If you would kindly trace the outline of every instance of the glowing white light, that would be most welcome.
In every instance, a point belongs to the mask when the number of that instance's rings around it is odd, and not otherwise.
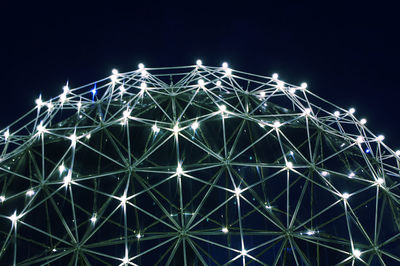
[[[97,220],[97,217],[95,216],[97,216],[95,212],[90,219],[90,222],[91,220],[92,224],[95,224]]]
[[[237,188],[236,186],[235,191],[236,196],[239,196],[241,194],[242,190],[238,187]]]
[[[46,129],[45,128],[43,125],[42,120],[38,126],[37,125],[37,130],[40,135],[42,133],[45,132]]]
[[[353,256],[356,258],[360,258],[361,254],[361,251],[357,249],[354,249],[353,252]]]
[[[3,196],[0,196],[0,201],[2,204],[5,200],[5,196],[1,195]]]
[[[343,199],[347,200],[350,196],[351,195],[347,193],[343,193],[342,196]]]
[[[91,134],[90,133],[86,135],[86,139],[90,139],[91,138]]]
[[[350,108],[349,111],[350,114],[354,114],[356,110],[354,109],[356,108]]]
[[[16,210],[9,218],[12,222],[14,224],[17,222],[18,218],[17,213],[16,215]]]
[[[266,209],[271,210],[272,208],[272,206],[268,205],[267,203],[265,206]]]
[[[77,104],[77,105],[78,112],[79,114],[82,104],[80,100]]]
[[[221,231],[226,234],[226,233],[230,232],[229,231],[227,227],[223,227]]]
[[[289,89],[289,91],[291,94],[295,94],[296,90],[296,88],[292,87]]]
[[[194,130],[196,130],[199,126],[199,124],[196,120],[193,124],[192,122],[191,128]]]
[[[308,230],[306,233],[306,235],[311,236],[315,234],[316,232],[313,230]]]
[[[63,88],[63,94],[67,95],[65,94],[69,93],[69,89],[68,85],[65,85]]]
[[[142,70],[143,70],[145,66],[144,65],[143,63],[139,63],[138,66],[139,69]]]
[[[246,256],[247,254],[247,250],[243,249],[242,248],[241,254],[242,256]]]
[[[225,68],[225,73],[228,77],[229,76],[232,74],[232,69],[228,68],[226,70]]]
[[[156,124],[155,123],[152,127],[152,129],[154,133],[158,133],[160,130],[159,126],[158,128]]]
[[[225,62],[222,64],[222,68],[226,69],[227,67],[228,69],[228,64],[229,63]]]
[[[125,87],[122,85],[119,87],[120,93],[122,96],[126,91]]]
[[[204,83],[205,84],[203,79],[199,79],[198,81],[198,85],[201,87],[204,87]]]
[[[216,83],[217,86],[221,86],[221,81],[219,79]]]
[[[398,150],[395,152],[397,156],[400,156],[400,150]]]
[[[7,141],[10,135],[9,129],[7,129],[4,133],[4,137],[5,141]]]
[[[279,89],[283,89],[284,87],[284,82],[279,80],[277,82],[277,86]]]
[[[143,236],[139,233],[137,235],[136,233],[136,238],[139,239]]]
[[[367,123],[367,120],[364,118],[360,120],[360,124],[364,125],[365,124]]]
[[[67,100],[66,95],[66,93],[62,93],[64,94],[61,94],[59,100],[60,98],[60,101],[62,104]]]
[[[72,144],[74,145],[76,142],[77,141],[77,137],[75,133],[74,133],[70,135],[69,138],[70,139]]]
[[[277,80],[279,75],[276,73],[275,72],[272,76],[272,79]]]
[[[123,118],[126,119],[129,117],[131,112],[129,110],[125,110],[123,113]]]
[[[303,113],[305,115],[309,115],[311,113],[311,109],[310,108],[306,108]]]
[[[379,135],[377,138],[378,141],[382,141],[386,138],[382,135]]]
[[[364,137],[360,136],[358,136],[357,139],[357,143],[363,143],[364,141]]]
[[[352,171],[348,176],[350,178],[356,177],[355,176],[355,175]]]
[[[178,122],[174,125],[173,130],[173,131],[176,135],[180,130],[179,127],[179,123]]]
[[[339,111],[335,111],[334,114],[335,117],[339,117],[340,116],[340,112]]]
[[[183,169],[181,165],[182,164],[178,164],[177,168],[176,169],[176,174],[179,176],[183,174]]]
[[[72,179],[72,173],[70,169],[67,174],[64,178],[63,180],[64,186],[67,186],[71,183]]]
[[[140,86],[141,90],[143,91],[147,89],[147,84],[144,82],[142,82]]]
[[[40,108],[43,104],[43,102],[40,94],[39,98],[36,99],[35,102],[38,108]]]
[[[300,83],[302,84],[300,85],[302,89],[306,89],[308,86],[306,82],[302,82],[304,83]]]
[[[261,91],[260,93],[260,97],[263,98],[267,95],[266,94],[265,91]]]
[[[123,264],[128,264],[129,263],[129,259],[126,255],[122,260]]]
[[[282,124],[278,121],[275,121],[273,124],[273,125],[275,128],[279,128],[281,125]]]
[[[47,105],[48,111],[50,112],[54,106],[51,102],[48,102]]]
[[[30,197],[34,195],[35,194],[34,190],[31,189],[27,191],[26,194],[26,195]]]
[[[126,204],[127,198],[125,192],[120,198],[121,203],[124,205]]]
[[[289,169],[292,169],[293,167],[293,163],[289,161],[286,163],[286,167]]]
[[[64,165],[64,163],[62,163],[59,167],[59,173],[62,174],[65,170],[66,169]]]
[[[202,60],[198,59],[196,62],[196,63],[198,66],[202,66]]]
[[[323,171],[322,170],[321,175],[325,177],[329,175],[330,174],[326,171]]]
[[[117,69],[112,69],[112,73],[113,75],[117,75],[119,73]]]
[[[221,112],[226,112],[226,106],[224,105],[220,105],[219,108]]]
[[[378,178],[376,182],[379,186],[380,185],[384,184],[385,180],[382,178]]]

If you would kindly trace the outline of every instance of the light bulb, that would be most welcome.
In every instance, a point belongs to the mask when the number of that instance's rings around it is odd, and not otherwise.
[[[196,62],[196,63],[198,66],[202,66],[202,60],[198,59]]]
[[[275,73],[272,75],[272,79],[276,80],[277,78],[278,80],[278,75],[279,74]]]
[[[196,130],[199,126],[199,124],[196,120],[193,124],[192,122],[191,128],[194,130]]]

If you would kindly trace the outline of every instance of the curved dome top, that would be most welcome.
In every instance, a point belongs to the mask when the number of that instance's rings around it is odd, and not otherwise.
[[[400,151],[395,152],[384,144],[384,137],[375,135],[365,126],[366,120],[357,118],[354,109],[345,110],[313,94],[305,83],[297,86],[279,80],[277,75],[266,77],[233,70],[226,63],[221,67],[208,67],[199,62],[195,66],[163,68],[145,68],[141,63],[138,70],[122,73],[114,70],[110,77],[76,88],[63,87],[63,94],[49,100],[37,99],[35,108],[1,132],[0,185],[0,223],[1,241],[0,261],[9,264],[52,264],[56,265],[83,264],[135,265],[252,264],[324,265],[354,263],[392,265],[400,262],[400,193],[398,184],[400,175]]]

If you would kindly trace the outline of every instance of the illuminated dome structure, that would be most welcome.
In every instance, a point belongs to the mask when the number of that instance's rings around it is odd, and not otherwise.
[[[242,265],[330,265],[335,264],[364,265],[398,265],[400,261],[400,151],[394,151],[385,145],[383,136],[376,136],[367,129],[365,119],[357,119],[354,109],[345,110],[313,94],[304,83],[298,86],[282,82],[275,73],[271,78],[230,69],[226,62],[220,67],[203,66],[199,59],[196,66],[146,69],[141,63],[136,71],[121,73],[114,69],[110,77],[76,88],[65,86],[62,94],[46,101],[40,97],[31,111],[1,131],[0,188],[0,263],[8,265]]]

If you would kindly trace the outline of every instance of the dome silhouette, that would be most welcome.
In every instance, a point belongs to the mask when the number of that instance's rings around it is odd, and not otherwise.
[[[357,118],[354,109],[343,109],[316,95],[307,88],[307,84],[293,85],[280,80],[277,74],[267,77],[231,69],[226,63],[221,67],[204,66],[199,60],[196,65],[166,68],[147,68],[140,64],[137,70],[121,74],[114,69],[110,77],[76,88],[65,87],[59,96],[46,100],[40,96],[31,111],[1,131],[0,188],[0,260],[1,264],[32,265],[331,265],[395,265],[400,263],[400,153],[385,145],[383,136],[376,136],[366,126],[366,119]]]

